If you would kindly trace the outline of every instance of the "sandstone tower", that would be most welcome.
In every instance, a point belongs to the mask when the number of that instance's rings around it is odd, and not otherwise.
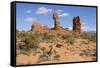
[[[81,17],[77,16],[73,18],[73,32],[76,33],[81,33],[81,25],[80,18]]]
[[[60,23],[58,19],[58,14],[57,13],[53,13],[53,17],[54,23],[54,29],[59,29],[60,27]]]
[[[41,24],[37,22],[34,22],[31,27],[31,31],[33,32],[44,33],[48,33],[56,35],[59,34],[70,34],[75,33],[80,34],[81,32],[81,26],[80,17],[78,16],[74,17],[73,20],[73,28],[72,26],[73,30],[71,30],[68,28],[63,28],[60,24],[58,17],[58,13],[54,12],[53,14],[54,26],[53,28],[50,28],[46,25]]]

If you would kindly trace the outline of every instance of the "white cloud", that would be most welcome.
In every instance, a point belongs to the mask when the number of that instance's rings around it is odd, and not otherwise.
[[[87,30],[89,28],[86,26],[82,26],[82,30]]]
[[[66,13],[63,13],[58,16],[62,17],[67,16],[70,14]]]
[[[49,9],[45,7],[39,7],[36,12],[36,14],[47,14],[47,13],[52,11],[52,9]]]
[[[28,23],[32,23],[37,20],[36,19],[36,18],[29,17],[24,20],[24,21]]]
[[[63,10],[58,10],[57,9],[56,14],[57,12],[60,17],[64,17],[69,15],[70,14],[62,11]]]
[[[82,22],[82,26],[81,24],[82,28],[83,31],[88,31],[89,29],[89,27],[84,23],[86,22]]]
[[[96,31],[96,28],[92,27],[91,28],[88,24],[87,26],[85,22],[82,22],[82,30],[85,31]]]
[[[31,10],[27,10],[26,13],[31,13]]]
[[[84,29],[86,24],[84,23],[86,22],[82,22],[81,24],[83,30]]]
[[[62,10],[58,9],[60,10],[55,11],[58,12],[62,12]]]
[[[69,28],[68,26],[69,30],[73,30],[72,29],[71,25]]]

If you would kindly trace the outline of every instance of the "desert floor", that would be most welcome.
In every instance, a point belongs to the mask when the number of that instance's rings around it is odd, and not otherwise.
[[[70,43],[63,40],[55,41],[43,41],[39,42],[39,48],[35,51],[33,51],[27,54],[20,54],[16,56],[16,59],[17,65],[21,65],[32,64],[37,64],[50,63],[54,63],[69,62],[73,62],[88,61],[95,61],[96,59],[96,43],[94,42],[89,41],[86,39],[75,39],[75,40],[74,42],[70,42]],[[17,52],[19,52],[18,50]]]

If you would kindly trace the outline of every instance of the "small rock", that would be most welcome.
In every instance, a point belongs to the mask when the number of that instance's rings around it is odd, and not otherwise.
[[[64,46],[61,44],[57,44],[56,47],[60,48],[60,47]]]

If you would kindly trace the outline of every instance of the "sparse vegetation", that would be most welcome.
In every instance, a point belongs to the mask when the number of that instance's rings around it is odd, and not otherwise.
[[[96,34],[94,33],[83,33],[82,35],[81,33],[81,38],[86,39],[90,40],[88,41],[96,42]]]
[[[86,50],[82,50],[82,53],[80,53],[80,56],[84,56],[82,55],[89,56],[96,56],[96,50],[94,49],[88,49]]]
[[[32,34],[32,33],[21,32],[20,34],[18,31],[17,35],[17,39],[18,37],[17,42],[17,47],[19,51],[20,49],[21,54],[28,54],[32,52],[32,51],[36,51],[39,47],[38,39],[37,41]]]
[[[75,36],[73,35],[62,35],[62,39],[66,41],[68,43],[73,44],[75,39]]]
[[[59,61],[60,56],[55,53],[58,53],[54,50],[50,51],[50,54],[49,51],[44,47],[42,47],[41,50],[42,50],[42,54],[40,55],[38,60],[37,63],[39,63],[47,61]]]
[[[36,63],[49,62],[49,61],[51,62],[60,61],[61,59],[61,55],[57,53],[59,52],[55,50],[58,49],[58,50],[62,48],[67,47],[66,51],[69,51],[65,54],[69,53],[74,53],[75,49],[75,47],[77,51],[78,48],[80,51],[79,56],[87,56],[92,58],[90,59],[94,61],[95,59],[96,61],[96,51],[95,47],[94,49],[89,49],[88,46],[86,48],[86,49],[81,50],[81,49],[80,46],[84,45],[89,45],[92,41],[92,43],[96,41],[96,37],[95,34],[82,34],[78,35],[72,34],[72,35],[70,34],[66,35],[68,34],[64,35],[66,34],[62,35],[54,35],[47,33],[35,33],[30,31],[28,32],[17,31],[16,34],[17,35],[16,37],[16,41],[17,43],[16,44],[17,48],[16,46],[17,50],[17,56],[21,54],[25,55],[30,56],[31,52],[33,56],[35,56],[39,55],[37,60]],[[77,42],[77,39],[81,42],[76,46],[76,44],[73,44]],[[40,44],[41,42],[45,42],[45,44],[44,43],[44,47],[43,48]],[[27,64],[31,64],[32,63],[31,61]],[[74,50],[72,52],[71,51],[71,50]],[[52,47],[56,46],[55,47],[55,48]],[[45,45],[46,44],[47,44],[49,45]],[[69,46],[72,45],[74,46]],[[79,45],[80,45],[79,47],[78,45]],[[67,44],[69,45],[66,45]]]

